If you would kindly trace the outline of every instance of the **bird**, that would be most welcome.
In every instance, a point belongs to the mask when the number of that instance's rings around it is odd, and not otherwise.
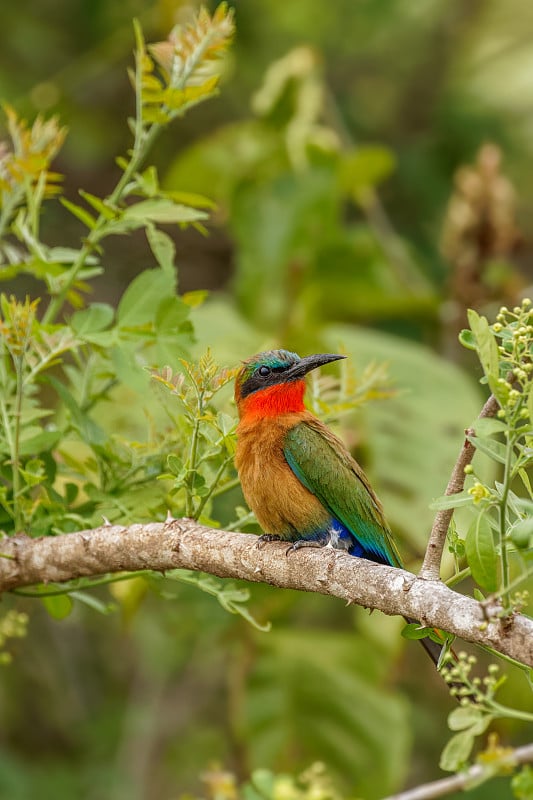
[[[244,496],[263,531],[259,544],[275,541],[287,542],[287,554],[305,547],[333,547],[356,557],[399,568],[404,566],[382,506],[362,468],[349,452],[340,438],[306,408],[304,402],[307,374],[313,370],[344,358],[344,355],[324,353],[302,357],[283,348],[255,354],[243,362],[235,380],[235,400],[239,416],[235,462]],[[439,663],[442,646],[427,637],[420,640],[435,664]]]

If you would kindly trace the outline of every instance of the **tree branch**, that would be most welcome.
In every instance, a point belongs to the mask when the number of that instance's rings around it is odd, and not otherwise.
[[[459,791],[471,788],[486,779],[494,777],[496,765],[499,773],[504,774],[518,765],[533,762],[533,744],[529,744],[514,750],[504,751],[496,763],[478,763],[455,775],[422,785],[388,797],[384,800],[432,800]]]
[[[429,539],[423,563],[419,573],[419,578],[434,581],[440,579],[440,567],[448,529],[453,515],[454,508],[441,510],[436,514]],[[464,488],[465,478],[464,468],[470,464],[475,453],[475,446],[466,438],[458,457],[445,492],[447,496],[461,492]],[[495,397],[491,395],[481,410],[478,419],[495,416],[500,407]],[[470,428],[465,431],[465,437],[474,435],[476,430]]]
[[[307,549],[285,556],[286,544],[272,543],[259,550],[256,536],[207,528],[190,519],[170,520],[164,523],[135,524],[130,526],[105,525],[96,529],[37,539],[20,536],[4,540],[0,546],[0,592],[38,583],[62,582],[85,576],[95,576],[113,572],[145,570],[163,571],[180,568],[210,573],[221,577],[268,583],[275,586],[336,596],[348,602],[380,610],[389,615],[405,615],[431,627],[444,629],[470,642],[485,645],[533,667],[533,619],[517,614],[510,618],[498,619],[499,605],[488,609],[476,601],[454,591],[441,582],[418,578],[407,571],[370,562],[327,547],[319,550]]]

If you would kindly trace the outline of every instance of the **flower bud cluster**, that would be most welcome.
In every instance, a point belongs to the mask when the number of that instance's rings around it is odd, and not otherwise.
[[[477,662],[476,657],[461,650],[454,659],[450,654],[446,662],[446,667],[443,671],[444,678],[447,684],[451,684],[450,694],[458,699],[460,704],[464,706],[474,703],[478,705],[483,705],[492,699],[500,681],[498,665],[492,663],[488,667],[488,674],[482,678],[478,676],[471,676],[472,670]]]

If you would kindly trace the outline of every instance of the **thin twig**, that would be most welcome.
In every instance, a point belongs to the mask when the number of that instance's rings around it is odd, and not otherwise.
[[[416,787],[397,794],[391,795],[383,800],[432,800],[458,791],[465,790],[481,782],[494,776],[494,762],[484,764],[478,763],[466,770],[455,775]],[[533,762],[533,743],[513,750],[504,751],[498,760],[497,765],[502,774],[521,764]]]
[[[422,566],[418,577],[422,579],[435,581],[440,579],[440,567],[448,530],[453,514],[454,508],[439,510],[435,517]],[[454,467],[445,492],[447,496],[461,492],[464,488],[465,478],[465,467],[470,464],[475,452],[475,447],[467,438],[475,434],[474,429],[466,429],[465,434],[465,440]],[[500,407],[495,397],[491,395],[481,410],[478,419],[495,416]]]

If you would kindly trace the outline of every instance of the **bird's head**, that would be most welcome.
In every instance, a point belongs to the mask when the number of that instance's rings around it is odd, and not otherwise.
[[[305,411],[303,400],[305,389],[305,377],[311,370],[346,357],[342,355],[330,354],[316,354],[302,358],[295,353],[284,350],[272,350],[255,355],[245,361],[237,376],[235,384],[235,398],[240,417],[254,417],[273,416],[283,413]]]

